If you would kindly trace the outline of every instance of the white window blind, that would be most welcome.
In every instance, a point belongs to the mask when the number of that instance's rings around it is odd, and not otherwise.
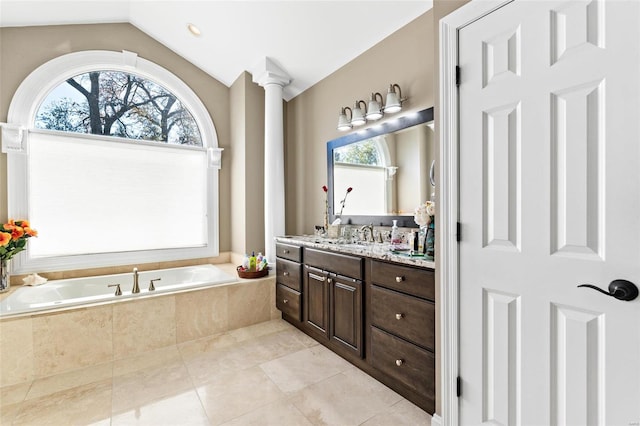
[[[176,248],[204,247],[208,240],[207,217],[207,159],[205,150],[165,146],[157,146],[101,139],[32,132],[29,141],[29,162],[28,201],[30,222],[38,229],[39,237],[30,240],[30,253],[35,258]]]

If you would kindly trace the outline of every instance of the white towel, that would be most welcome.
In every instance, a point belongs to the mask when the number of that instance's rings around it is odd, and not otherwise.
[[[29,286],[37,286],[43,284],[47,282],[47,279],[38,275],[38,274],[33,273],[35,274],[28,275],[27,277],[23,278],[23,281],[24,285]]]

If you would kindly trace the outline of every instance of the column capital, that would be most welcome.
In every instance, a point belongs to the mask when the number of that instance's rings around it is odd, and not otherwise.
[[[291,81],[291,77],[271,59],[265,56],[252,70],[252,81],[263,87],[272,84],[276,84],[282,87],[287,86]]]

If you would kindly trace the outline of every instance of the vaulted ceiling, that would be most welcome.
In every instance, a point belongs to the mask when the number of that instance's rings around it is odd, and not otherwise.
[[[333,0],[317,1],[304,0],[274,1],[231,1],[201,0],[197,1],[103,0],[64,1],[0,0],[0,27],[18,26],[129,22],[229,87],[244,70],[251,71],[264,57],[269,57],[292,77],[292,82],[285,90],[285,99],[289,100],[332,73],[389,35],[432,8],[432,0],[411,0],[377,1],[358,0],[338,1]],[[200,36],[195,36],[186,29],[190,22],[200,30]]]

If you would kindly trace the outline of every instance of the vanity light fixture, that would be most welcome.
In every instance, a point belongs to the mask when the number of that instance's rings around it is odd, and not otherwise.
[[[365,117],[367,120],[371,120],[375,121],[383,117],[382,104],[383,100],[382,99],[382,95],[378,92],[374,92],[376,93],[371,93],[370,100],[368,106],[368,111]]]
[[[402,98],[401,90],[399,84],[390,84],[387,95],[386,100],[385,106],[383,110],[386,113],[394,113],[399,112],[402,108],[402,103],[405,99]],[[396,87],[398,92],[395,91]]]
[[[353,108],[352,112],[351,125],[356,126],[364,125],[366,122],[365,116],[367,112],[367,105],[363,100],[359,100],[355,102],[354,110]],[[364,105],[364,113],[360,106],[361,104]]]
[[[387,95],[385,104],[383,104],[383,96],[378,92],[372,92],[368,104],[362,100],[357,100],[353,109],[346,107],[341,108],[338,121],[338,130],[345,131],[352,129],[354,127],[363,125],[368,121],[373,121],[378,120],[383,117],[385,113],[395,113],[401,111],[402,107],[402,103],[407,98],[402,98],[401,89],[398,84],[390,84]],[[347,109],[349,112],[349,118],[346,113]]]
[[[195,25],[191,23],[188,23],[187,26],[188,31],[193,35],[197,37],[201,36],[201,32],[199,28]]]
[[[340,131],[346,131],[352,128],[351,121],[352,112],[351,108],[347,107],[343,107],[340,112],[339,117],[337,129]],[[349,112],[349,117],[347,117],[346,111],[348,110]]]

